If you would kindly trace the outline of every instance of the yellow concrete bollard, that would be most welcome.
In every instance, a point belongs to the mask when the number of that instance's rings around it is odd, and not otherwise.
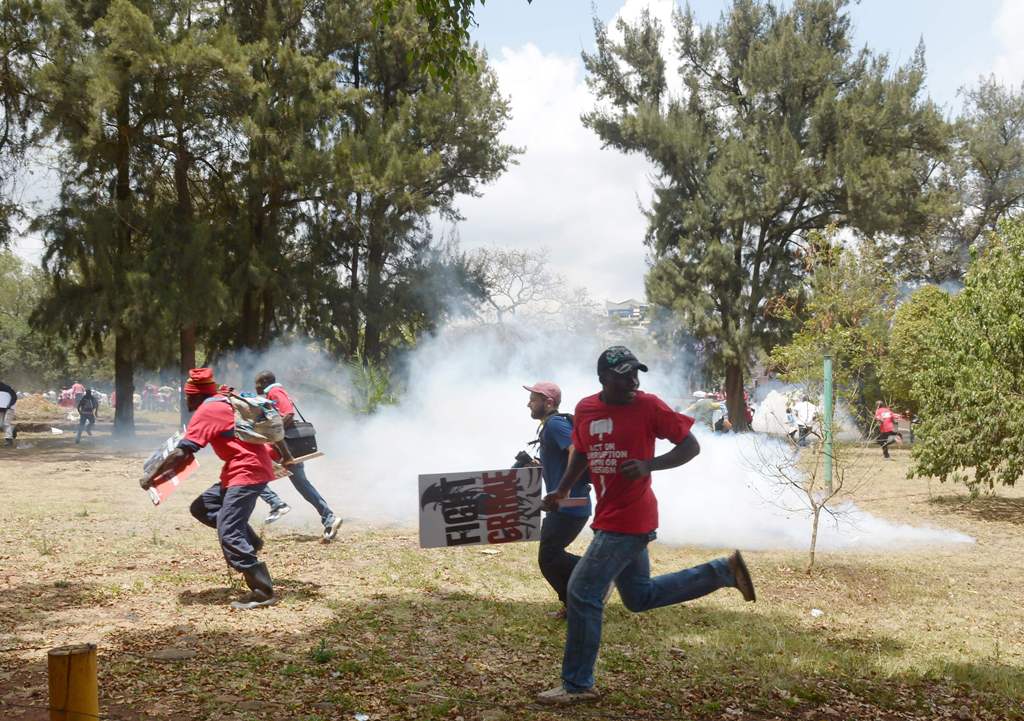
[[[52,648],[48,653],[48,669],[50,721],[96,721],[99,717],[97,673],[96,645],[89,643]]]

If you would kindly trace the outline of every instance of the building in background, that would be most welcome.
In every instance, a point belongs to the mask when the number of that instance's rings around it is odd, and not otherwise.
[[[608,301],[605,302],[605,309],[608,317],[639,325],[645,324],[647,320],[648,310],[648,304],[631,298],[617,303]]]

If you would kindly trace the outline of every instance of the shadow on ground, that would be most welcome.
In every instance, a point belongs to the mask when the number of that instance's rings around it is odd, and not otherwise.
[[[168,718],[209,719],[232,718],[322,721],[366,714],[371,718],[463,719],[506,718],[563,721],[568,718],[717,718],[932,719],[950,707],[968,719],[1022,719],[1015,697],[1022,687],[1018,669],[993,662],[928,668],[918,673],[890,674],[887,669],[909,650],[883,633],[832,637],[824,626],[809,626],[789,616],[699,604],[632,615],[616,602],[608,608],[597,678],[604,697],[597,705],[555,711],[533,704],[534,694],[558,682],[565,626],[545,615],[548,603],[500,600],[463,593],[422,592],[331,603],[334,619],[302,632],[285,630],[289,599],[272,608],[237,613],[237,633],[196,629],[185,635],[174,619],[162,619],[146,630],[114,631],[100,650],[103,698],[118,700],[119,718],[149,718],[150,709]],[[0,690],[15,697],[45,686],[45,679],[27,670],[13,673]],[[227,601],[227,588],[194,593],[197,604]],[[184,650],[185,659],[158,660],[153,654],[166,649]],[[308,585],[282,578],[281,587]]]
[[[205,605],[222,607],[246,594],[248,590],[244,585],[238,588],[225,586],[206,589],[200,591],[184,590],[178,594],[178,601],[182,606]],[[294,579],[282,578],[275,578],[274,583],[277,594],[285,601],[289,599],[302,600],[311,600],[321,598],[323,594],[319,584]]]
[[[1009,498],[994,496],[982,496],[975,498],[968,496],[956,495],[954,496],[939,496],[928,500],[932,505],[948,513],[958,515],[964,515],[981,521],[1010,523],[1017,525],[1024,525],[1024,498]]]

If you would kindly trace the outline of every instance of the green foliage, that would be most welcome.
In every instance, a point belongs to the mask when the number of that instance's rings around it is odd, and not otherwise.
[[[1024,321],[1024,221],[1004,222],[969,267],[963,290],[948,301],[948,311],[932,318],[931,328],[922,333],[929,356],[912,377],[912,395],[920,410],[919,442],[914,445],[915,473],[991,487],[998,483],[1013,485],[1024,470]]]
[[[34,121],[40,109],[39,98],[33,87],[33,75],[45,60],[45,41],[50,25],[55,19],[57,5],[43,0],[4,0],[0,5],[0,248],[7,246],[14,221],[25,215],[17,196],[17,176],[29,150],[38,138],[38,128]]]
[[[68,386],[74,380],[97,382],[108,382],[114,377],[109,355],[90,358],[75,354],[72,345],[33,329],[29,323],[31,313],[44,295],[47,281],[42,271],[28,264],[9,251],[0,251],[0,377],[20,391],[32,392]]]
[[[887,351],[880,368],[880,378],[885,395],[894,407],[916,415],[921,411],[913,391],[914,378],[922,372],[934,357],[940,338],[935,332],[945,325],[950,308],[951,296],[936,286],[926,285],[917,290],[897,308],[893,318]]]
[[[842,1],[798,0],[786,6],[751,0],[736,0],[716,27],[700,27],[689,10],[673,15],[679,39],[676,62],[685,92],[673,94],[660,48],[662,29],[646,14],[633,26],[620,22],[621,42],[614,40],[596,20],[597,51],[584,56],[589,82],[602,105],[583,119],[608,144],[625,152],[642,153],[653,162],[659,175],[646,238],[655,261],[646,281],[649,300],[672,310],[725,373],[735,426],[744,369],[757,349],[769,349],[787,338],[793,321],[770,311],[782,300],[799,306],[802,269],[801,248],[808,232],[834,224],[855,228],[866,234],[909,231],[925,223],[923,190],[935,156],[945,149],[947,129],[939,111],[923,95],[924,63],[921,49],[905,66],[891,67],[887,56],[853,50],[852,29]]]
[[[357,358],[348,362],[351,385],[350,407],[355,413],[366,414],[372,413],[382,406],[396,404],[398,400],[398,395],[394,385],[391,368],[386,362],[378,362]]]
[[[228,349],[265,348],[275,339],[297,333],[323,340],[336,355],[381,363],[393,347],[405,345],[453,314],[466,312],[482,294],[482,277],[455,245],[435,241],[428,220],[433,216],[456,219],[455,198],[502,174],[516,150],[498,140],[509,113],[494,76],[475,47],[460,46],[475,62],[442,81],[411,58],[430,51],[438,27],[418,12],[415,0],[392,1],[386,26],[375,25],[375,0],[332,0],[312,5],[181,0],[80,2],[54,2],[65,11],[45,38],[45,60],[31,78],[40,113],[39,126],[62,151],[62,192],[56,208],[33,221],[47,241],[44,263],[50,283],[32,318],[40,332],[66,340],[82,353],[99,353],[113,342],[120,393],[129,393],[135,367],[165,367],[189,360],[198,346],[214,357]]]
[[[428,68],[432,75],[444,81],[450,81],[458,72],[471,72],[475,70],[480,59],[470,50],[469,30],[475,24],[474,11],[477,0],[415,0],[415,10],[426,23],[429,31],[429,41],[425,46],[410,49],[407,60],[412,64],[421,64]],[[402,4],[402,0],[375,0],[375,21],[378,27],[383,27],[394,21],[397,11]],[[479,5],[484,5],[486,0],[479,0]]]
[[[820,386],[823,381],[823,355],[832,353],[836,393],[853,409],[863,425],[869,425],[872,409],[868,406],[878,397],[877,370],[888,346],[889,325],[896,302],[896,284],[875,246],[865,242],[852,249],[835,242],[833,232],[819,233],[810,233],[809,251],[806,259],[808,274],[807,302],[799,311],[800,327],[788,344],[778,346],[771,352],[770,363],[781,371],[785,379],[791,382]],[[775,312],[797,318],[797,311],[782,304]]]
[[[321,638],[318,645],[310,649],[308,656],[310,660],[318,664],[322,664],[330,662],[338,654],[327,646],[326,639]]]
[[[908,279],[938,282],[962,278],[969,262],[971,249],[984,244],[987,234],[995,230],[1001,220],[1019,216],[1024,209],[1024,88],[1008,87],[990,77],[981,79],[976,87],[961,89],[965,109],[954,125],[952,152],[948,158],[940,158],[930,183],[934,188],[935,203],[928,209],[929,221],[925,232],[891,240],[894,263]]]

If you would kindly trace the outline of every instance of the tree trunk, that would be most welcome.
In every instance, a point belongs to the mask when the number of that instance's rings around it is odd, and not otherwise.
[[[176,219],[179,235],[183,243],[190,245],[194,242],[194,220],[193,205],[188,180],[191,159],[187,145],[188,141],[183,129],[179,127],[177,131],[174,175],[177,200]],[[180,321],[179,340],[180,338],[179,382],[181,386],[179,397],[180,420],[184,424],[188,422],[189,414],[184,393],[184,384],[190,369],[196,367],[195,347],[196,339],[196,326],[191,304],[197,300],[189,297],[182,305],[185,309],[184,317]],[[187,278],[188,268],[180,268],[180,277]],[[187,280],[184,288],[188,288]]]
[[[257,344],[257,340],[259,321],[258,303],[256,299],[256,289],[252,287],[245,287],[240,312],[239,347],[244,348],[254,348]]]
[[[121,330],[115,334],[115,383],[116,403],[114,425],[114,435],[124,437],[134,436],[134,381],[134,353],[133,340],[127,331]]]
[[[273,333],[274,309],[275,311],[273,293],[270,287],[264,287],[261,295],[262,317],[261,322],[259,343],[257,347],[260,351],[269,348]]]
[[[117,254],[116,258],[119,264],[128,265],[131,257],[132,231],[130,220],[130,202],[131,198],[130,169],[131,130],[130,123],[130,85],[127,81],[122,84],[117,110],[117,140],[115,160],[116,176],[114,192],[119,221],[113,230],[116,240]],[[114,422],[114,436],[129,437],[134,435],[134,361],[135,355],[134,342],[130,331],[119,325],[115,328],[115,390],[117,397]],[[124,289],[124,269],[116,271],[117,287]]]
[[[813,513],[812,520],[812,530],[809,549],[809,563],[806,572],[809,575],[812,571],[815,562],[816,546],[820,517],[821,507],[812,500]]]
[[[743,380],[743,369],[740,363],[732,361],[726,365],[726,378],[725,391],[727,398],[727,408],[730,421],[735,432],[744,432],[750,430],[746,419]]]
[[[192,324],[180,328],[180,361],[179,374],[181,389],[179,393],[180,413],[180,419],[183,425],[188,422],[190,414],[188,410],[184,390],[184,383],[188,376],[189,370],[196,367],[196,354],[195,350],[196,336],[196,325]]]
[[[385,257],[384,222],[384,213],[378,209],[372,212],[368,236],[366,275],[366,291],[364,347],[364,362],[377,362],[383,359],[382,337],[383,333],[383,277]],[[379,205],[384,201],[376,201],[374,205]]]
[[[359,300],[359,278],[362,226],[362,193],[356,192],[356,205],[354,221],[351,228],[350,288],[350,313],[348,333],[348,351],[350,359],[359,355],[361,307]]]
[[[359,275],[362,232],[363,228],[362,219],[362,211],[363,201],[362,192],[357,189],[355,206],[354,221],[351,225],[350,291],[350,312],[348,334],[348,351],[350,359],[358,358],[360,347],[361,304],[359,302]],[[354,51],[352,63],[352,71],[353,87],[357,89],[361,88],[361,46],[357,44]],[[362,131],[361,124],[357,118],[355,130],[358,136]]]

